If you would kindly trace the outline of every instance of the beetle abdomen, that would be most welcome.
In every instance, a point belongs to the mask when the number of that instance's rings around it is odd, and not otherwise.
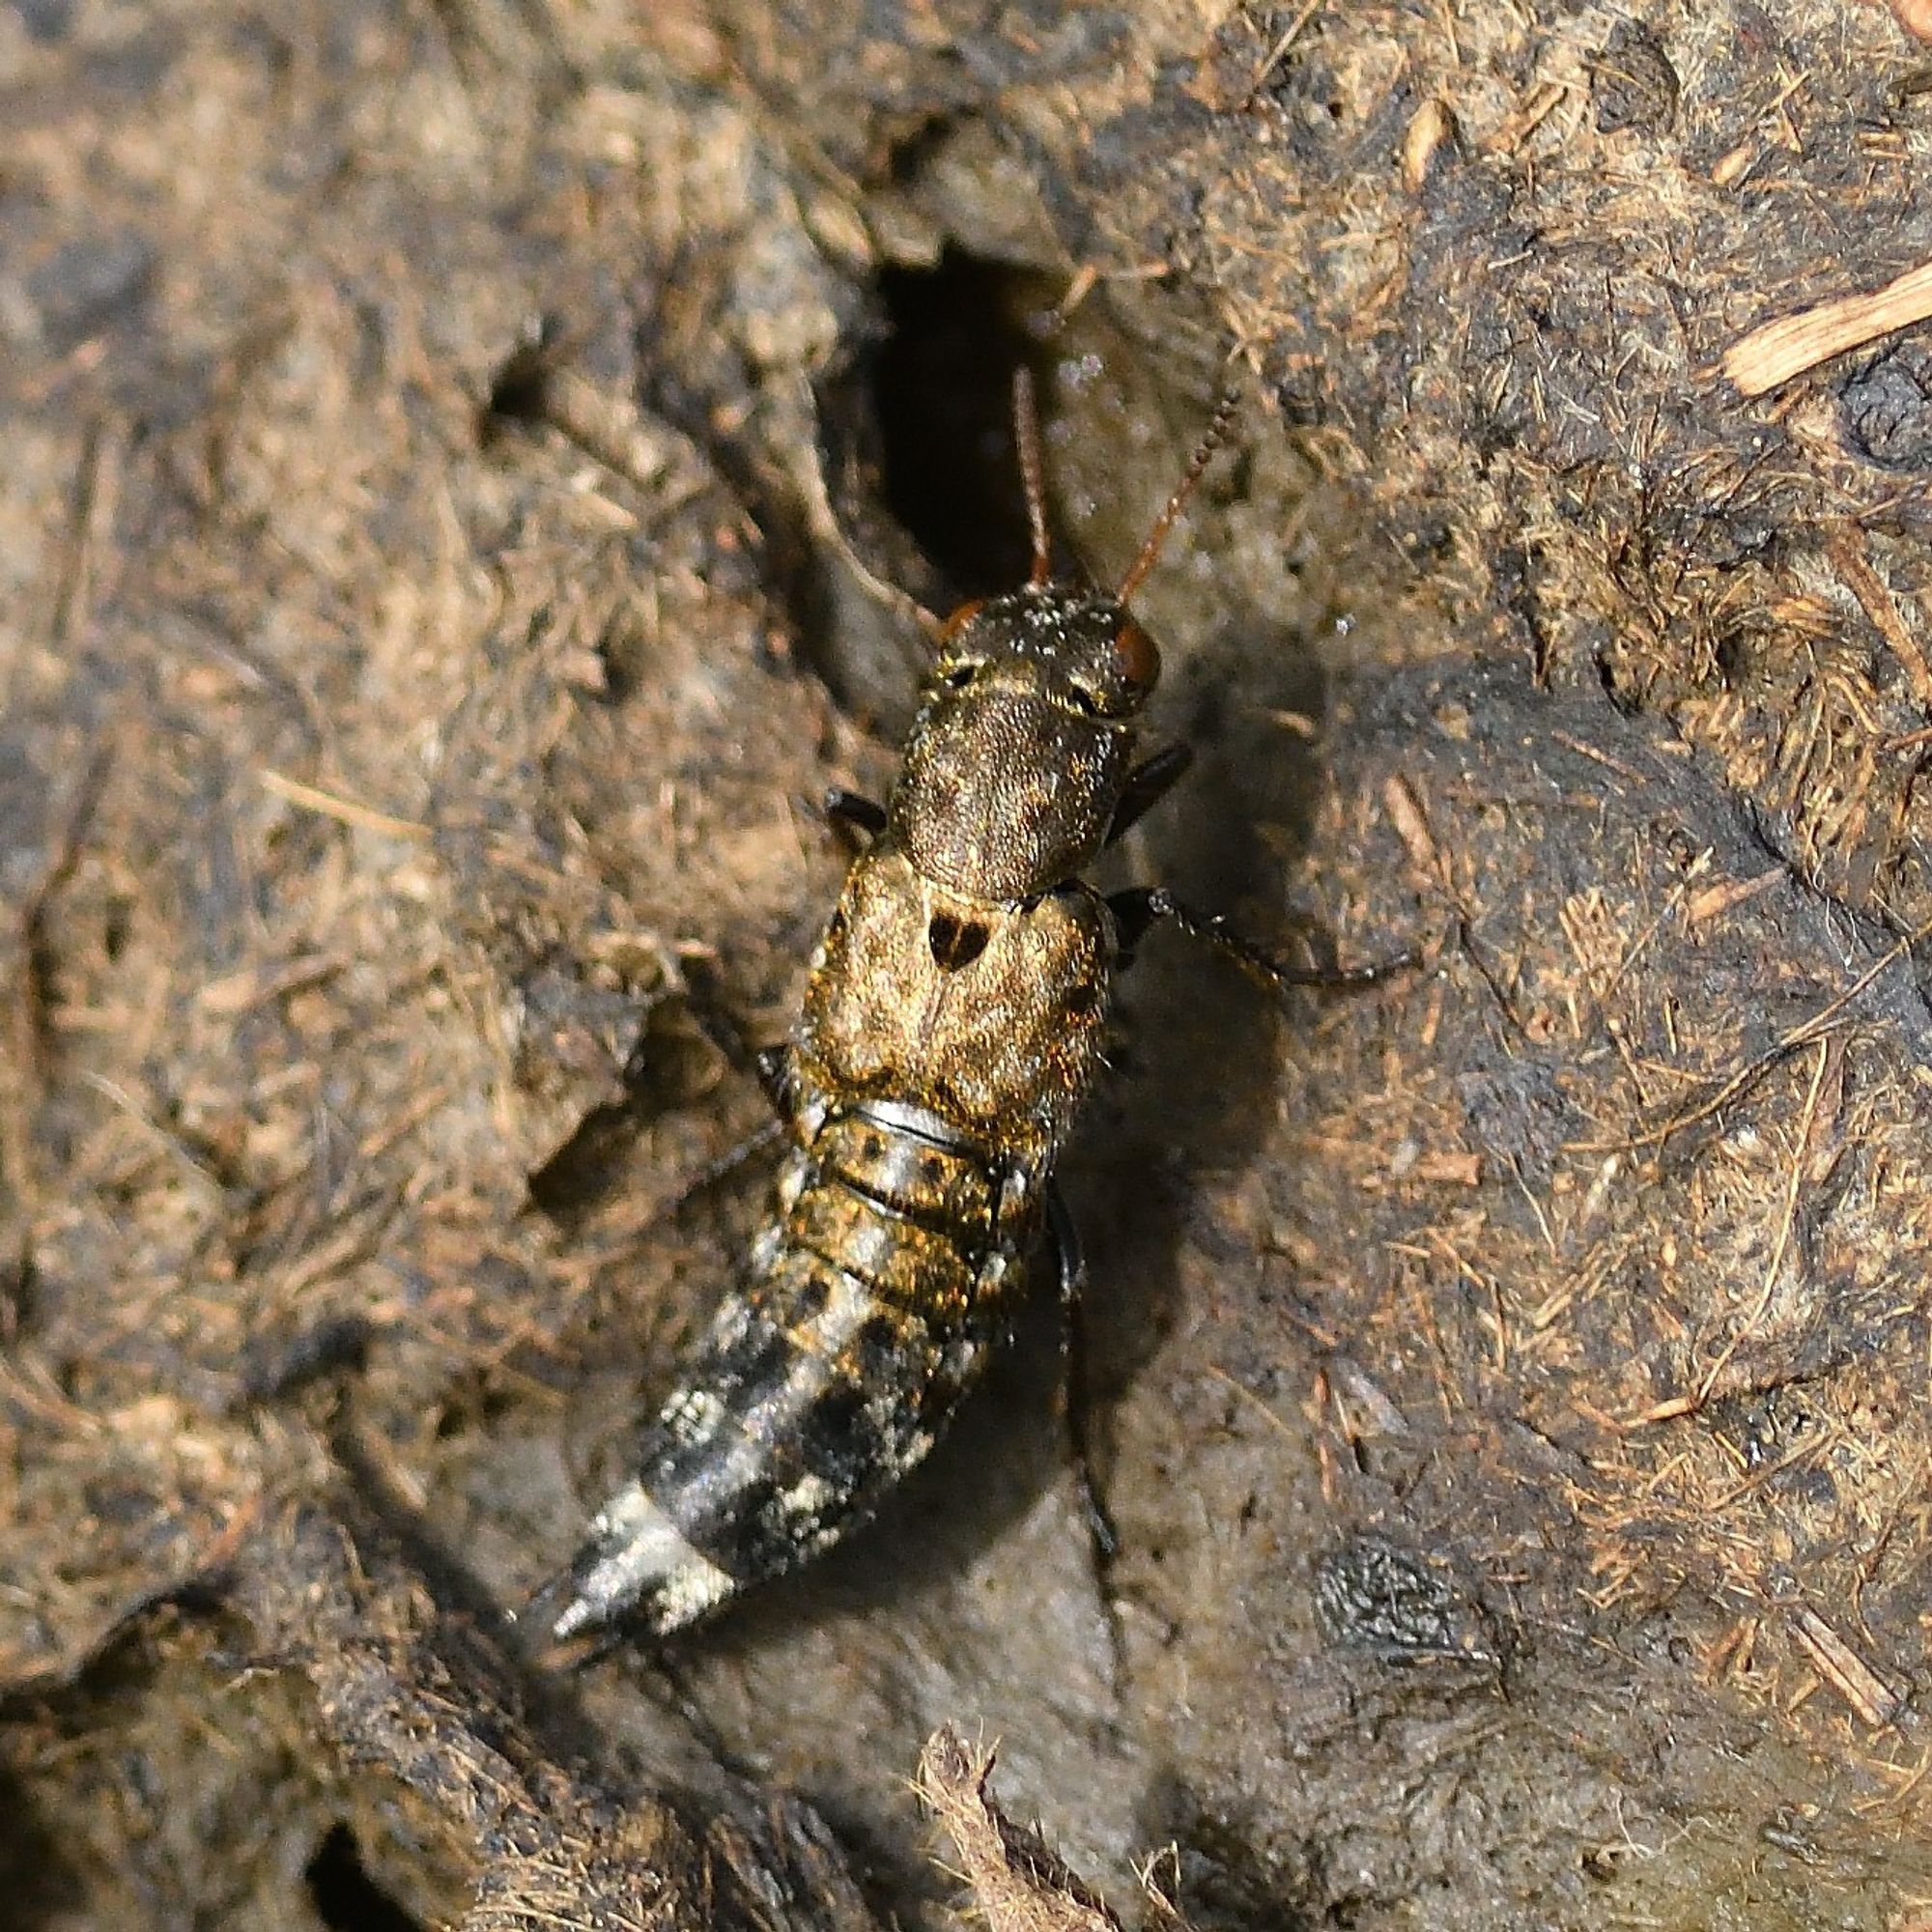
[[[1009,1255],[993,1238],[996,1183],[974,1152],[862,1109],[825,1122],[809,1154],[795,1155],[781,1185],[781,1218],[756,1245],[752,1281],[724,1303],[642,1444],[638,1475],[602,1508],[566,1581],[567,1601],[551,1627],[556,1640],[621,1618],[661,1634],[691,1623],[748,1584],[776,1575],[855,1528],[933,1444],[1003,1327]]]

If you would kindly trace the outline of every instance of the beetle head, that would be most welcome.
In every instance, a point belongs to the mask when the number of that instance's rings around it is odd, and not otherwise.
[[[946,627],[891,805],[892,834],[921,872],[962,898],[1013,903],[1048,891],[1083,868],[1104,842],[1131,758],[1139,716],[1160,674],[1158,650],[1116,598],[1048,582],[959,610]]]

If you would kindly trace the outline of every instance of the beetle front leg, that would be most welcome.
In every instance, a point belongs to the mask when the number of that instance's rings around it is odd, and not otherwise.
[[[1188,744],[1177,742],[1157,751],[1127,773],[1106,835],[1105,844],[1112,847],[1190,770],[1194,755]]]
[[[862,837],[867,844],[885,831],[889,813],[876,801],[843,787],[831,787],[823,794],[819,807],[827,820]]]

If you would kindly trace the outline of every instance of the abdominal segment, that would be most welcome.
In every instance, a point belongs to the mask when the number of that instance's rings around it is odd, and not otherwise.
[[[558,1642],[619,1620],[660,1634],[693,1622],[747,1585],[781,1573],[855,1528],[933,1444],[999,1332],[999,1296],[983,1291],[1006,1270],[1003,1254],[988,1268],[991,1184],[980,1177],[986,1211],[960,1230],[925,1213],[895,1184],[914,1161],[934,1179],[933,1149],[900,1150],[901,1131],[867,1123],[848,1136],[833,1122],[814,1147],[814,1156],[869,1153],[843,1173],[801,1154],[786,1179],[784,1218],[759,1243],[752,1282],[726,1302],[643,1442],[638,1475],[605,1504],[568,1576],[549,1594],[563,1603],[549,1631]],[[956,1211],[963,1151],[942,1150]]]

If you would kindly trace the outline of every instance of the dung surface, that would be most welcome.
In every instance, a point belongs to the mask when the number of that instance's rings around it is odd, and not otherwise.
[[[935,1727],[1000,1744],[1001,1802],[1116,1903],[1149,1852],[1197,1932],[1346,1925],[1912,1927],[1928,1898],[1928,1047],[1922,764],[1932,697],[1923,331],[1873,342],[1747,404],[1715,371],[1746,329],[1932,258],[1932,99],[1901,9],[1346,8],[759,5],[153,8],[32,5],[0,16],[0,1874],[23,1924],[941,1925],[953,1903],[907,1783]],[[656,1659],[623,1650],[561,1684],[522,1664],[502,1615],[564,1554],[762,1208],[761,1106],[685,1012],[684,962],[705,952],[755,1034],[781,1030],[843,858],[810,803],[830,783],[879,792],[923,653],[908,604],[988,589],[1019,528],[967,512],[1010,473],[998,403],[1015,355],[1040,376],[1062,558],[1116,580],[1181,468],[1232,353],[1245,407],[1141,606],[1169,661],[1156,724],[1197,744],[1198,770],[1121,855],[1293,952],[1418,961],[1377,991],[1284,1008],[1164,936],[1134,966],[1115,1078],[1066,1166],[1094,1276],[1086,1398],[1121,1551],[1096,1569],[1059,1411],[1052,1311],[868,1536]]]

